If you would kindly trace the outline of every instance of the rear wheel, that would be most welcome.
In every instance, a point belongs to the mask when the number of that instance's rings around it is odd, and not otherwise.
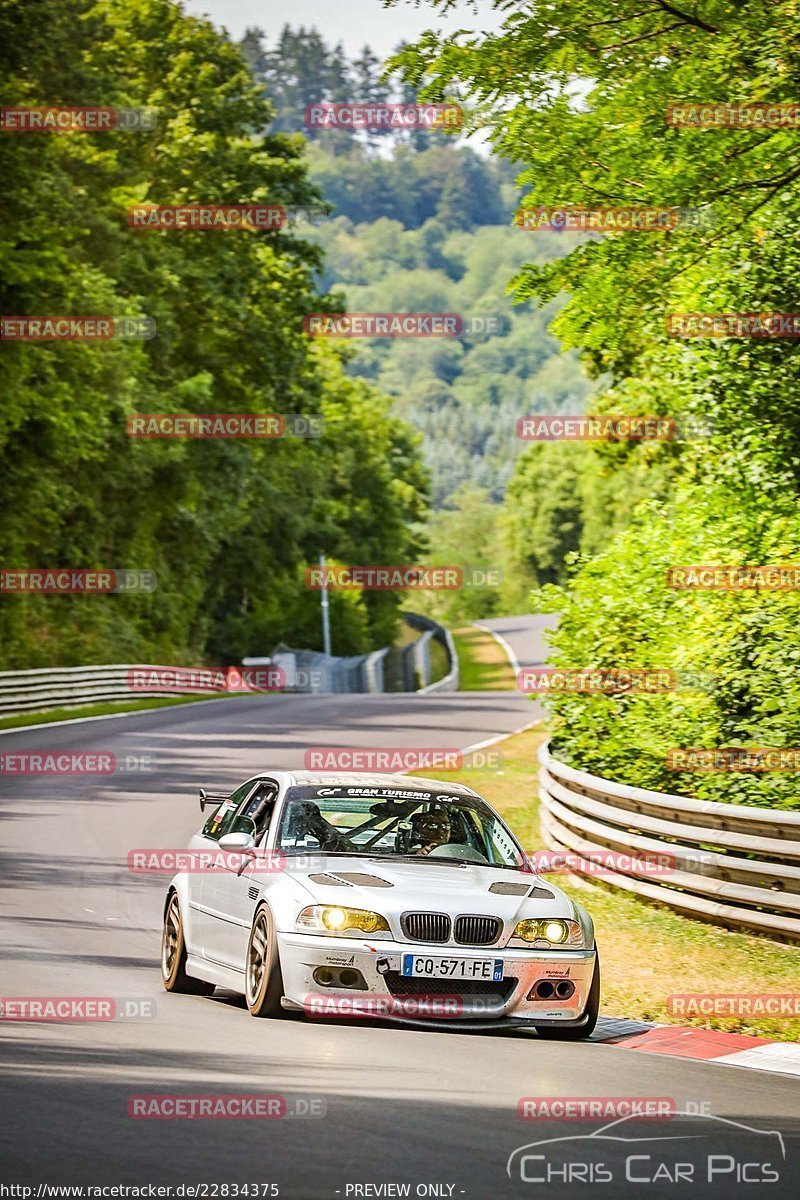
[[[166,991],[176,993],[202,995],[211,995],[214,990],[214,984],[187,975],[185,969],[187,956],[179,903],[177,893],[173,892],[170,896],[165,912],[162,936],[161,959],[162,982]]]
[[[588,1018],[585,1024],[579,1027],[561,1027],[555,1026],[537,1027],[537,1033],[539,1037],[551,1040],[581,1040],[589,1037],[595,1029],[599,1013],[600,991],[600,956],[596,956],[593,978],[584,1014]]]
[[[263,906],[256,912],[248,944],[246,967],[246,1002],[252,1016],[279,1018],[285,1014],[281,1004],[283,993],[283,984],[278,954],[277,939],[273,918],[269,909]]]

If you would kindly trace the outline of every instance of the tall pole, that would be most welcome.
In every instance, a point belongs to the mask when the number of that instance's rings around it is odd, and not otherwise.
[[[319,559],[319,564],[322,569],[321,606],[322,613],[323,645],[324,652],[327,656],[331,656],[331,646],[328,593],[326,577],[326,568],[325,555],[320,552]]]

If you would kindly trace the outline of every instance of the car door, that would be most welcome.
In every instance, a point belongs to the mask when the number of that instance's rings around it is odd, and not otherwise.
[[[238,813],[258,786],[259,780],[253,779],[243,784],[216,808],[206,820],[201,832],[193,836],[188,847],[194,851],[219,853],[218,843],[221,836],[232,831]],[[209,881],[214,872],[199,869],[202,859],[198,856],[196,860],[197,868],[188,873],[188,890],[191,928],[190,949],[192,954],[205,954],[205,949],[210,935],[208,906],[209,902]]]
[[[256,888],[253,882],[253,873],[249,866],[240,869],[241,859],[235,854],[223,854],[221,866],[213,871],[207,872],[205,881],[206,937],[204,943],[204,955],[216,962],[243,972],[247,946],[256,900]],[[249,832],[255,826],[254,834],[257,848],[262,848],[269,828],[272,813],[279,788],[275,779],[262,778],[238,808],[227,832]]]

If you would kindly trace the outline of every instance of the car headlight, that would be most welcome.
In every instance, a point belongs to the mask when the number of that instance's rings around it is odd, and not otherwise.
[[[578,921],[558,919],[527,919],[519,922],[513,932],[512,939],[519,939],[528,944],[544,943],[548,946],[565,946],[583,948],[585,943],[582,929]]]
[[[303,909],[297,919],[298,927],[305,930],[333,934],[342,934],[356,931],[372,935],[391,932],[386,918],[376,912],[330,905],[315,905]]]

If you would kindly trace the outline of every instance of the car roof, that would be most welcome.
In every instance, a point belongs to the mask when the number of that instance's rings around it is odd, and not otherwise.
[[[453,795],[478,796],[475,791],[463,784],[452,781],[435,780],[402,774],[342,772],[319,772],[304,770],[274,770],[266,769],[250,778],[255,780],[264,776],[270,777],[288,785],[309,786],[366,787],[423,791],[439,794],[447,792]]]

